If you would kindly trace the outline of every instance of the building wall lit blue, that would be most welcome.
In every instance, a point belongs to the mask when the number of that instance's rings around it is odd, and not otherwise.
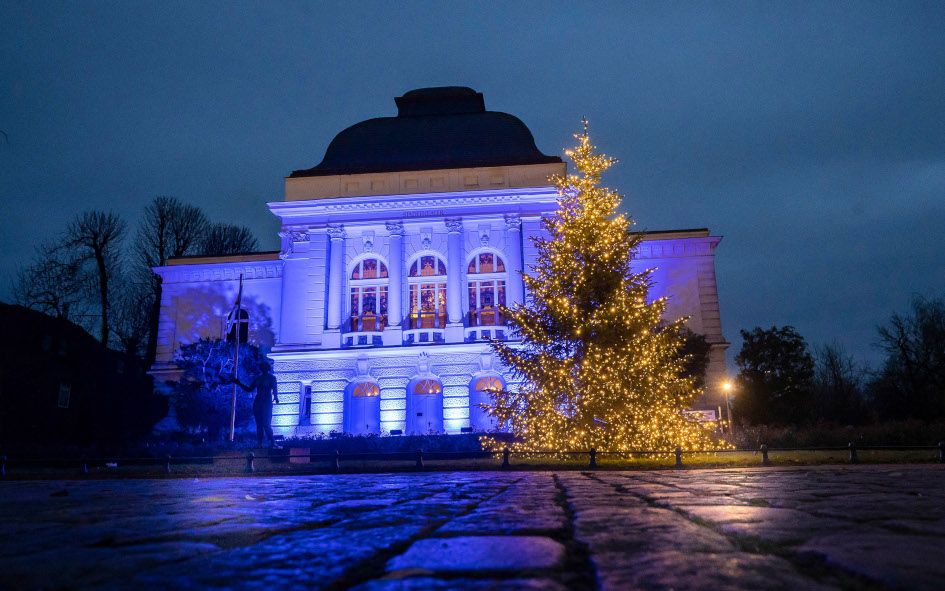
[[[244,276],[244,300],[251,314],[250,338],[268,350],[279,384],[279,403],[274,410],[273,429],[287,436],[314,436],[336,432],[368,434],[482,431],[494,427],[480,409],[484,389],[519,385],[493,356],[487,338],[514,339],[497,312],[498,304],[512,305],[526,297],[520,271],[527,271],[537,255],[532,239],[542,233],[540,219],[555,210],[556,193],[548,186],[536,188],[376,197],[370,196],[276,202],[269,206],[283,220],[281,252],[277,253],[209,260],[182,260],[157,270],[164,278],[158,371],[173,372],[173,350],[180,343],[217,335],[234,298],[239,275]],[[704,231],[654,234],[641,245],[636,268],[654,268],[651,297],[668,297],[668,317],[689,316],[689,327],[721,343],[714,270],[714,249],[719,239]],[[710,363],[710,373],[725,369],[720,349]]]
[[[555,213],[558,195],[548,178],[568,172],[562,160],[539,153],[524,123],[511,115],[486,111],[482,95],[464,87],[415,90],[397,98],[398,116],[372,119],[338,133],[320,165],[287,176],[284,199],[267,205],[280,222],[280,251],[228,257],[173,259],[155,270],[163,279],[157,360],[151,372],[160,379],[175,379],[174,354],[180,345],[204,337],[219,337],[242,276],[244,283],[243,302],[250,315],[250,338],[269,353],[278,382],[280,403],[274,408],[273,429],[284,435],[313,436],[335,432],[366,434],[484,431],[495,427],[480,405],[489,401],[488,390],[519,387],[492,354],[489,339],[513,340],[500,308],[528,300],[521,274],[528,273],[537,256],[534,239],[543,236],[542,219]],[[667,297],[669,318],[689,317],[689,327],[712,343],[704,408],[717,409],[726,343],[721,332],[713,255],[720,239],[703,230],[649,233],[637,252],[637,269],[654,268],[652,297]]]

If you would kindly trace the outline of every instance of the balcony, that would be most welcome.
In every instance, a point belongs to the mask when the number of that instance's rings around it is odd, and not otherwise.
[[[445,331],[447,320],[444,306],[437,310],[413,312],[408,316],[409,328],[403,332],[403,341],[404,345],[427,344],[440,344],[445,342]]]
[[[470,310],[467,317],[467,326],[465,329],[465,342],[488,341],[492,339],[501,340],[506,340],[508,331],[505,325],[505,319],[498,309],[490,306],[488,306],[475,310]]]
[[[382,314],[378,316],[370,312],[357,316],[351,316],[349,324],[349,331],[343,335],[342,342],[342,346],[348,348],[382,346],[382,337],[383,331],[387,323],[387,316]]]

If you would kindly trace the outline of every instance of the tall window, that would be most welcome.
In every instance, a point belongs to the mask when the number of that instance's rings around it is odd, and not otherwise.
[[[299,425],[311,425],[312,395],[312,386],[305,386],[302,392],[302,396],[300,400],[300,414]]]
[[[367,258],[358,262],[352,271],[350,278],[350,332],[376,332],[383,331],[387,322],[388,270],[384,262],[376,258]]]
[[[467,268],[468,280],[469,313],[468,326],[484,326],[505,325],[505,320],[497,307],[506,305],[506,267],[502,258],[496,253],[487,251],[475,255],[470,261]]]
[[[431,254],[418,257],[410,266],[408,279],[410,310],[409,320],[411,329],[428,328],[444,328],[446,324],[446,264],[440,257]]]

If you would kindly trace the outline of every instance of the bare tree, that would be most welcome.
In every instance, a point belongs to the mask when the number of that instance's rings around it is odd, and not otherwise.
[[[45,246],[39,248],[39,255],[36,261],[30,265],[19,269],[13,285],[14,301],[19,304],[59,318],[69,318],[70,314],[81,314],[79,307],[83,299],[83,277],[81,273],[81,265],[62,256],[54,247]]]
[[[113,306],[114,312],[111,330],[123,351],[130,356],[140,356],[146,347],[149,335],[149,316],[148,312],[153,295],[150,284],[130,281],[122,281],[122,287],[114,297]]]
[[[863,403],[863,378],[864,372],[851,355],[847,354],[839,344],[835,343],[816,348],[815,387],[815,399],[816,419],[852,424],[860,422],[866,418],[865,407]]]
[[[76,217],[68,226],[63,247],[74,253],[76,263],[94,265],[94,276],[96,280],[100,317],[100,327],[99,334],[103,346],[107,346],[110,333],[109,317],[110,299],[110,282],[117,272],[120,245],[125,235],[126,225],[116,214],[99,211],[87,211]]]
[[[199,253],[208,256],[223,256],[250,253],[258,249],[258,242],[249,229],[243,226],[221,223],[215,223],[208,226],[207,230],[201,242]]]
[[[159,321],[162,289],[161,278],[152,271],[152,267],[165,266],[169,258],[183,256],[191,253],[200,243],[207,229],[208,221],[203,211],[198,207],[182,203],[175,198],[166,196],[156,196],[144,210],[144,214],[138,228],[136,245],[139,263],[138,280],[147,283],[152,287],[149,301],[140,302],[140,310],[147,310],[147,342],[145,350],[145,361],[147,365],[152,364],[156,356],[157,334]]]
[[[887,357],[883,367],[872,385],[874,400],[884,416],[930,419],[945,417],[945,397],[941,396],[945,388],[945,298],[927,299],[914,296],[911,305],[911,311],[908,315],[894,314],[890,319],[888,325],[879,327],[880,346],[885,350]]]

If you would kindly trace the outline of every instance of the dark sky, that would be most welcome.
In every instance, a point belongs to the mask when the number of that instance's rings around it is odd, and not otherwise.
[[[8,140],[0,139],[0,298],[7,298],[14,269],[31,257],[35,245],[59,232],[73,215],[86,208],[110,208],[134,224],[143,206],[155,195],[168,194],[203,206],[213,218],[251,225],[267,249],[277,248],[276,225],[264,202],[281,199],[283,176],[318,163],[335,132],[364,119],[395,114],[393,97],[418,86],[467,85],[484,93],[488,109],[514,113],[526,121],[544,152],[559,155],[586,114],[597,146],[622,160],[606,181],[626,195],[626,206],[644,229],[707,227],[723,237],[717,263],[724,331],[738,349],[740,328],[792,323],[814,345],[836,339],[864,361],[876,362],[875,327],[896,310],[906,310],[912,293],[945,297],[945,3],[579,3],[488,4],[396,2],[368,4],[157,2],[6,2],[0,3],[0,126]]]

